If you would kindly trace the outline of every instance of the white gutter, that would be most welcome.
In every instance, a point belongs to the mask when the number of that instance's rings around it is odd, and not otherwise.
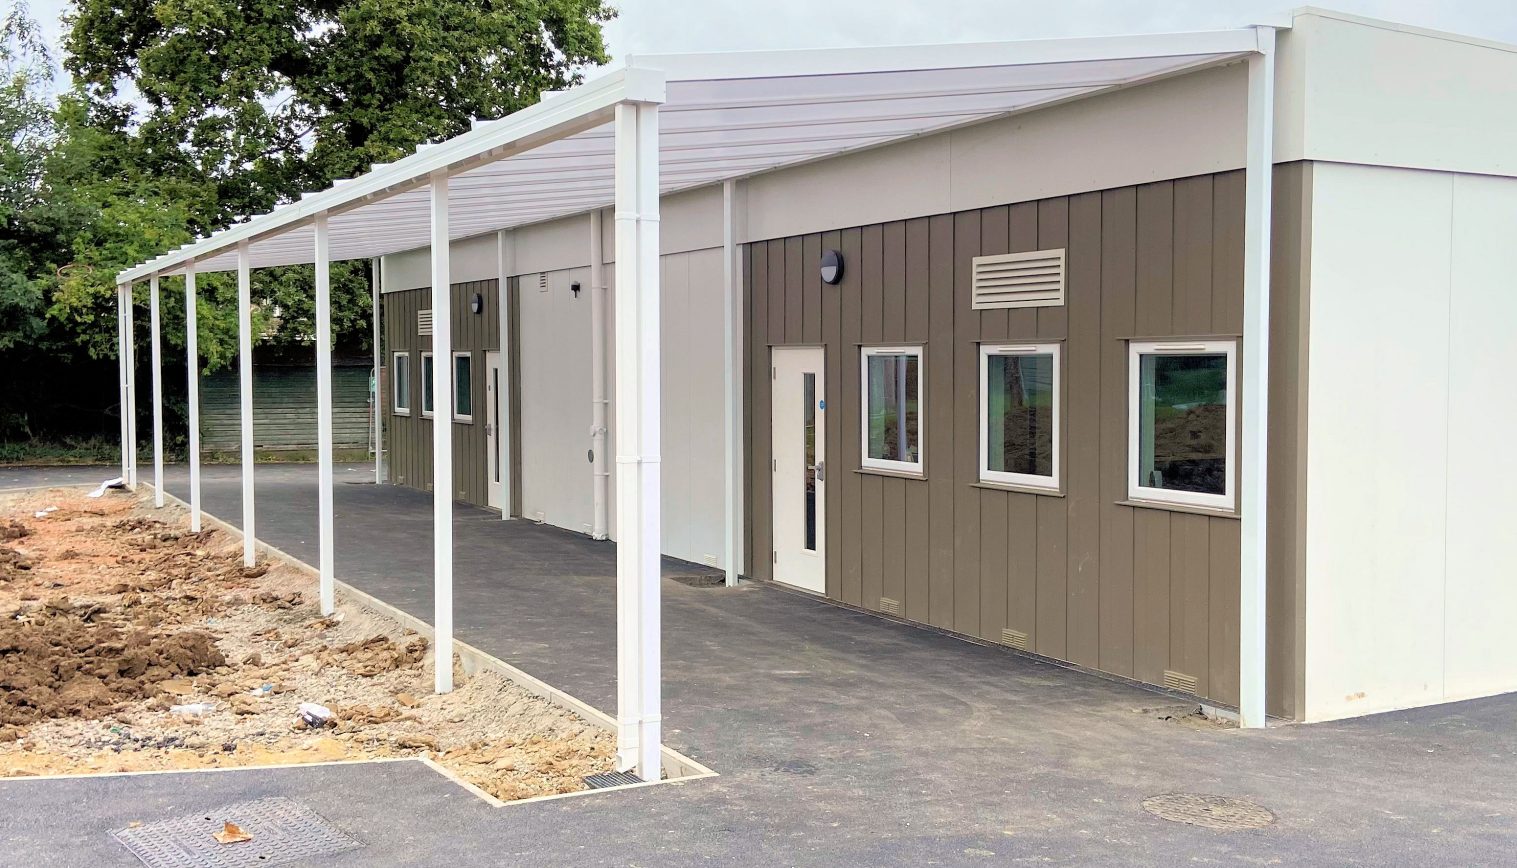
[[[608,335],[606,316],[607,288],[605,277],[601,210],[590,211],[591,375],[592,423],[590,433],[590,448],[593,482],[593,510],[592,539],[603,540],[608,537],[609,515],[609,487],[610,473],[607,460],[608,408],[606,377],[606,351]]]
[[[1248,62],[1247,151],[1245,182],[1244,286],[1242,358],[1241,461],[1239,512],[1241,518],[1239,707],[1242,727],[1255,728],[1266,726],[1267,584],[1267,503],[1269,310],[1272,198],[1275,49],[1275,28],[1261,25],[1255,29],[1259,46]]]

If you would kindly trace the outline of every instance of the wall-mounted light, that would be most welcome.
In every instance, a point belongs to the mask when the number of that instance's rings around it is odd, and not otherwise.
[[[470,309],[472,313],[478,315],[483,311],[484,305],[484,300],[483,295],[479,293],[475,293],[471,298]]]
[[[571,291],[576,298],[577,298],[581,290],[581,284],[577,281],[573,281],[570,286]]]
[[[844,271],[844,261],[840,252],[834,249],[829,249],[822,254],[820,265],[820,275],[823,282],[830,285],[836,285],[841,281]]]

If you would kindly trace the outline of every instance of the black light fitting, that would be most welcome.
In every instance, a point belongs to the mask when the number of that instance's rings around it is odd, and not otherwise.
[[[820,275],[823,282],[830,285],[836,285],[841,281],[844,271],[844,261],[840,252],[834,249],[829,249],[822,254],[820,265]]]

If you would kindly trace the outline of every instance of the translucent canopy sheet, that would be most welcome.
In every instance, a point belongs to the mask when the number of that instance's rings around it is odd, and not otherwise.
[[[1237,59],[1257,49],[1254,30],[1013,43],[643,57],[509,118],[477,124],[475,131],[349,181],[123,272],[122,281],[180,272],[192,256],[199,272],[236,269],[236,241],[247,240],[253,268],[313,261],[312,206],[329,210],[330,254],[336,260],[369,258],[426,245],[430,228],[429,165],[421,158],[434,149],[453,148],[467,159],[449,161],[449,227],[452,238],[461,238],[584,212],[613,204],[615,142],[608,104],[582,114],[583,127],[563,137],[564,122],[536,142],[524,140],[509,148],[494,140],[473,154],[467,148],[492,126],[504,130],[526,114],[576,104],[611,78],[642,69],[665,82],[659,117],[660,186],[667,194],[1003,116]],[[366,181],[371,192],[346,201],[337,193]]]

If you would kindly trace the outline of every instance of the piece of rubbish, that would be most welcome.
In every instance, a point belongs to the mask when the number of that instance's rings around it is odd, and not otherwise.
[[[100,498],[108,489],[120,489],[125,487],[125,483],[123,477],[116,477],[103,482],[94,490],[86,495],[91,498]]]
[[[214,704],[207,702],[199,702],[190,704],[174,705],[169,708],[171,713],[187,719],[200,719],[214,709]]]
[[[310,728],[321,728],[331,723],[335,716],[333,712],[324,706],[313,703],[301,703],[298,707],[298,715]]]
[[[51,506],[42,510],[34,512],[34,517],[39,519],[44,518],[50,513],[57,511],[59,507]]]
[[[234,823],[226,820],[222,829],[211,836],[220,844],[231,844],[249,841],[253,840],[253,836]]]
[[[266,683],[249,691],[250,694],[257,697],[267,696],[273,692],[273,685],[269,683]]]

